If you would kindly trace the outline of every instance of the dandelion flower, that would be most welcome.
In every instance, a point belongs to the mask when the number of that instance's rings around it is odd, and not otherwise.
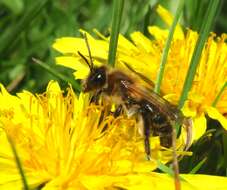
[[[0,189],[5,190],[16,190],[23,189],[23,185],[21,179],[8,139],[11,139],[17,151],[28,185],[30,189],[55,190],[84,190],[123,189],[133,190],[138,189],[170,189],[174,190],[173,178],[165,174],[156,173],[151,171],[156,167],[155,159],[159,159],[164,162],[168,161],[170,152],[166,151],[159,151],[160,147],[156,138],[152,138],[152,154],[153,160],[149,161],[144,159],[143,148],[143,141],[134,128],[134,122],[122,116],[115,118],[110,115],[106,115],[105,107],[91,104],[88,95],[81,94],[77,97],[70,88],[65,96],[57,83],[53,81],[49,83],[46,93],[39,95],[34,95],[26,91],[19,93],[15,96],[11,95],[1,85],[0,102],[1,106],[0,111],[0,170]],[[181,188],[191,190],[203,188],[224,190],[226,188],[227,178],[202,175],[181,175],[183,179]],[[105,126],[108,126],[105,132],[102,131]],[[101,116],[104,112],[104,118]]]
[[[182,110],[185,115],[193,119],[193,127],[192,132],[194,141],[203,135],[206,129],[206,113],[210,117],[219,121],[224,128],[227,129],[227,88],[223,91],[218,101],[216,106],[212,106],[218,94],[227,80],[227,46],[225,42],[226,38],[225,34],[217,38],[215,34],[211,34],[203,50],[198,68],[194,79],[192,88],[190,91],[189,96]],[[168,30],[160,28],[156,26],[151,26],[147,29],[154,38],[151,40],[138,31],[131,34],[132,42],[120,35],[118,45],[115,67],[130,73],[124,63],[130,65],[133,69],[155,82],[158,71],[162,53],[168,34]],[[174,34],[167,61],[161,89],[166,98],[171,102],[176,104],[180,97],[184,82],[189,66],[190,62],[198,37],[198,32],[187,29],[184,34],[182,26],[178,25]],[[65,37],[56,40],[53,47],[64,55],[55,58],[57,63],[75,70],[74,74],[77,79],[83,79],[87,76],[89,69],[76,52],[80,50],[84,56],[89,56],[83,38]],[[95,64],[106,64],[108,55],[108,49],[109,39],[96,32],[102,39],[94,39],[91,35],[87,34],[92,54]],[[171,24],[173,19],[170,13],[162,7],[158,5],[157,12],[168,26]]]
[[[21,180],[8,139],[9,137],[14,144],[30,188],[43,187],[43,189],[101,189],[105,187],[126,187],[135,186],[129,181],[132,179],[138,180],[143,178],[137,176],[136,173],[149,173],[157,167],[156,160],[160,160],[164,163],[171,160],[172,153],[168,150],[162,151],[157,137],[153,137],[151,141],[152,151],[152,160],[148,162],[145,158],[143,147],[143,140],[135,127],[135,121],[122,116],[115,118],[109,114],[104,106],[90,104],[90,99],[88,95],[81,94],[77,97],[69,87],[66,97],[63,93],[57,83],[52,81],[48,85],[47,90],[44,94],[34,95],[26,91],[19,93],[15,96],[11,95],[1,85],[0,102],[1,106],[0,111],[0,169],[0,189],[22,189],[22,184]],[[141,182],[137,187],[143,187],[147,182]],[[103,132],[104,127],[108,128]]]

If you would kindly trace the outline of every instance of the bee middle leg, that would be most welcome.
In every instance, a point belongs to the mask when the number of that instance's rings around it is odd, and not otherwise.
[[[150,160],[151,158],[150,141],[149,137],[150,137],[151,130],[150,132],[150,123],[151,125],[150,119],[148,114],[142,114],[143,124],[143,129],[144,141],[144,145],[145,151],[147,158],[147,160]]]

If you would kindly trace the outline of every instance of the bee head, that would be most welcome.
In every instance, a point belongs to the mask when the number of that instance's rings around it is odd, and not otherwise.
[[[93,69],[90,73],[85,81],[83,86],[83,90],[84,92],[88,92],[93,90],[97,90],[103,88],[103,87],[106,83],[107,78],[106,74],[107,70],[105,66],[100,66],[102,67],[97,67],[93,68]]]
[[[88,66],[90,70],[90,73],[87,78],[84,82],[83,87],[83,92],[89,92],[89,91],[101,89],[106,83],[106,79],[107,77],[106,72],[107,74],[107,69],[105,66],[95,67],[92,59],[91,52],[88,41],[86,34],[87,33],[84,33],[84,37],[88,51],[89,57],[90,59],[90,63],[85,56],[78,51],[79,56],[83,59]]]

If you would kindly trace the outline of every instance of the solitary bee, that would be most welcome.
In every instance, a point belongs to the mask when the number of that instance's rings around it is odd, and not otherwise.
[[[125,73],[121,71],[110,68],[106,66],[100,66],[98,67],[94,66],[91,55],[91,53],[86,35],[85,34],[85,39],[90,59],[90,63],[86,57],[79,52],[78,53],[85,62],[86,62],[90,69],[90,72],[88,76],[84,81],[83,86],[83,91],[86,92],[96,91],[100,96],[100,94],[108,97],[113,97],[112,99],[117,101],[113,103],[119,104],[118,108],[122,108],[129,112],[133,111],[137,113],[141,119],[142,123],[142,131],[144,138],[144,142],[145,152],[149,160],[151,155],[149,138],[151,135],[160,137],[160,144],[167,148],[172,146],[172,134],[174,125],[178,123],[180,125],[184,124],[189,125],[188,118],[185,118],[181,111],[177,107],[169,102],[153,91],[149,91],[140,85],[137,84],[136,80],[131,77]],[[132,70],[129,65],[125,65],[131,70]],[[121,109],[117,109],[118,111]]]

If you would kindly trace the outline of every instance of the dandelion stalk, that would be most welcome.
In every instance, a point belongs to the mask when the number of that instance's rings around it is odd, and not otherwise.
[[[124,0],[115,0],[114,3],[113,8],[113,12],[112,23],[111,32],[109,48],[108,64],[112,66],[114,66],[115,62],[116,53],[117,49],[118,38],[120,27],[121,20],[123,9],[124,4]]]
[[[169,31],[168,37],[162,54],[161,61],[158,73],[156,80],[156,84],[154,90],[156,93],[160,93],[160,91],[162,80],[163,78],[165,65],[167,61],[168,54],[171,44],[172,39],[174,34],[175,28],[181,15],[181,13],[183,9],[184,4],[184,0],[180,0],[178,5],[174,19]]]
[[[179,108],[182,108],[190,90],[192,86],[192,83],[196,73],[196,69],[199,63],[201,57],[202,51],[209,34],[211,27],[213,24],[216,13],[218,8],[219,2],[219,0],[212,0],[214,1],[209,1],[209,3],[206,15],[205,16],[206,21],[204,22],[200,30],[200,35],[195,48],[191,61],[184,84],[181,96],[179,102]]]

